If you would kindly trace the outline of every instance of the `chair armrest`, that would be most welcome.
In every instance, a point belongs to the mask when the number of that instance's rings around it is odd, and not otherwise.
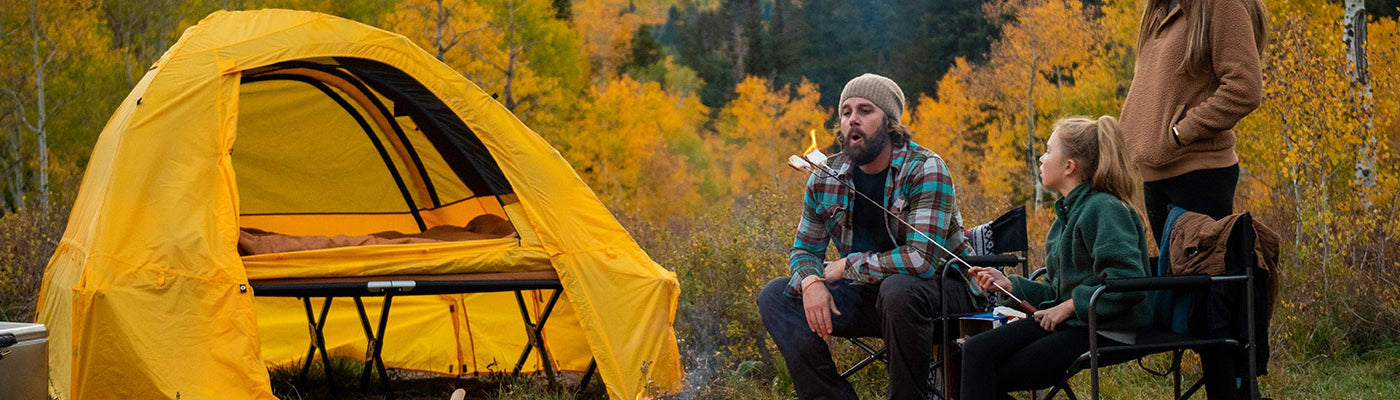
[[[1172,290],[1187,289],[1206,286],[1211,283],[1211,276],[1204,274],[1195,274],[1193,275],[1180,275],[1156,277],[1123,278],[1115,279],[1104,280],[1105,292],[1123,292],[1157,290]]]
[[[962,257],[970,266],[981,267],[1005,267],[1016,266],[1025,260],[1020,257],[1015,255],[983,255],[979,256],[966,256]]]
[[[1175,275],[1169,276],[1108,279],[1104,281],[1104,292],[1122,292],[1156,290],[1176,290],[1202,287],[1217,283],[1244,281],[1249,277],[1245,275],[1231,275],[1213,276],[1205,274],[1194,274],[1190,275]]]
[[[1037,269],[1031,273],[1028,279],[1033,281],[1048,273],[1048,269],[1044,267]]]

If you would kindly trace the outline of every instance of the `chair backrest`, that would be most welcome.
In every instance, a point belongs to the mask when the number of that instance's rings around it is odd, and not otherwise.
[[[992,221],[970,228],[964,232],[969,244],[973,255],[989,255],[1019,252],[1025,253],[1028,249],[1025,206],[1020,206],[1006,212]]]
[[[1018,253],[1020,263],[1023,267],[1022,274],[1028,276],[1030,271],[1023,271],[1029,268],[1024,262],[1028,255],[1028,236],[1026,227],[1027,223],[1025,207],[1019,206],[1008,211],[990,222],[968,229],[965,233],[973,256],[985,256]]]
[[[1223,252],[1216,252],[1224,265],[1223,275],[1248,276],[1247,284],[1252,286],[1253,291],[1243,291],[1239,285],[1212,285],[1209,289],[1195,290],[1159,290],[1154,293],[1154,324],[1157,328],[1200,337],[1225,337],[1247,342],[1253,334],[1252,342],[1256,347],[1255,358],[1256,374],[1262,374],[1268,359],[1267,327],[1271,318],[1271,308],[1267,300],[1269,274],[1261,269],[1255,248],[1257,241],[1252,217],[1248,212],[1236,215]],[[1163,233],[1164,242],[1160,257],[1154,260],[1154,275],[1161,276],[1170,274],[1171,258],[1185,255],[1169,253],[1172,224],[1180,213],[1175,208],[1169,217],[1167,231]],[[1249,307],[1254,307],[1254,318],[1250,318]]]

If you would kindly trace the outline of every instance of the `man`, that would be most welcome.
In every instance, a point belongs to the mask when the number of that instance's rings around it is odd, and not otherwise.
[[[923,399],[929,396],[929,366],[937,336],[935,320],[942,312],[941,301],[948,301],[950,313],[971,310],[970,298],[960,278],[938,283],[938,271],[949,255],[880,209],[888,210],[944,247],[962,256],[966,251],[952,180],[943,160],[935,153],[910,141],[910,132],[899,122],[905,103],[903,93],[894,81],[882,76],[866,73],[848,82],[841,95],[839,136],[842,152],[829,159],[830,173],[818,171],[808,180],[803,213],[789,260],[791,276],[774,279],[759,293],[758,306],[765,326],[784,357],[799,398],[857,398],[851,384],[840,377],[824,340],[827,336],[883,338],[889,351],[889,399]],[[834,241],[841,258],[823,266],[828,241]],[[852,186],[879,205],[850,192]]]

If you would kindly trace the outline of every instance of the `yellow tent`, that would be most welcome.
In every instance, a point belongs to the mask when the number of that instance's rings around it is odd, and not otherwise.
[[[309,340],[302,304],[293,299],[256,297],[250,279],[393,276],[553,270],[565,292],[543,332],[556,368],[580,372],[593,358],[612,398],[632,398],[649,392],[679,390],[682,373],[672,325],[679,289],[675,276],[652,261],[596,198],[557,151],[480,88],[399,35],[340,18],[310,12],[267,10],[249,12],[216,12],[191,28],[148,72],[116,111],[97,141],[65,234],[45,273],[38,317],[50,330],[51,393],[58,398],[271,398],[268,368],[301,360]],[[383,352],[388,367],[456,375],[508,372],[527,341],[513,293],[395,297]],[[240,240],[249,228],[305,237],[353,236],[386,231],[416,233],[440,226],[461,226],[484,214],[509,221],[511,235],[479,240],[370,245],[240,256]],[[332,311],[326,332],[332,355],[364,359],[364,340],[354,308],[342,300]],[[527,292],[532,313],[540,312],[540,292]],[[525,370],[540,369],[536,359]]]

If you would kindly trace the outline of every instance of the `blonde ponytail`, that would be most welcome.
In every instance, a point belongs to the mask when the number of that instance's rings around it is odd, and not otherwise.
[[[1137,170],[1131,161],[1116,118],[1106,115],[1094,120],[1084,117],[1067,117],[1057,121],[1054,128],[1066,150],[1066,157],[1077,161],[1084,166],[1082,174],[1093,174],[1079,177],[1085,181],[1089,182],[1094,190],[1107,193],[1130,205],[1142,219],[1145,215],[1141,207],[1142,182]]]

